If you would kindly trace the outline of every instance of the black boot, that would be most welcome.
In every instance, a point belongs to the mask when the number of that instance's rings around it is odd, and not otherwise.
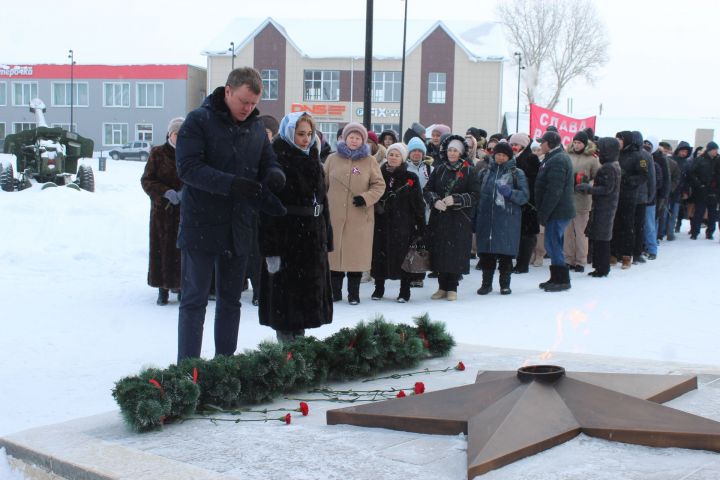
[[[566,266],[550,266],[551,270],[555,268],[556,281],[547,285],[544,289],[547,292],[556,292],[568,290],[571,288],[569,270]]]
[[[492,290],[492,283],[494,275],[494,269],[482,269],[482,282],[481,286],[477,291],[477,295],[485,295],[489,294]]]
[[[375,288],[371,296],[372,301],[373,300],[380,300],[383,298],[385,290],[385,286],[384,285],[385,281],[386,280],[382,279],[375,278]]]
[[[359,287],[361,282],[362,272],[348,272],[347,276],[348,278],[348,303],[351,305],[356,305],[360,303],[359,291]]]
[[[409,301],[411,292],[410,291],[410,283],[411,283],[409,278],[402,278],[401,280],[400,291],[397,300],[398,303],[405,303]]]
[[[512,271],[501,271],[499,276],[500,290],[501,295],[508,295],[512,293],[510,286],[510,282]]]
[[[331,271],[331,286],[333,298],[334,303],[342,300],[342,289],[343,281],[345,274],[342,272]]]
[[[169,300],[169,290],[164,288],[159,288],[158,291],[159,291],[157,301],[156,300],[157,305],[167,305]]]
[[[544,289],[549,285],[556,283],[557,279],[557,274],[555,269],[551,264],[550,269],[550,279],[546,281],[539,284],[539,289]]]

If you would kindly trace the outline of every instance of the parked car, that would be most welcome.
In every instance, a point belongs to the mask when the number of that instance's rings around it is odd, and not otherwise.
[[[109,152],[109,156],[114,160],[130,158],[136,158],[142,161],[147,161],[152,146],[149,142],[135,141],[113,149]]]

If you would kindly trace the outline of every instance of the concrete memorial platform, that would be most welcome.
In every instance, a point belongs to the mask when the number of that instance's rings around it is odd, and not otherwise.
[[[295,412],[290,426],[278,421],[241,423],[194,420],[164,426],[162,431],[138,434],[129,430],[117,411],[16,433],[0,439],[0,444],[14,460],[35,466],[65,479],[175,479],[363,479],[406,478],[458,480],[467,478],[467,439],[465,435],[431,435],[345,425],[326,425],[327,410],[355,405],[325,401],[310,401],[310,414],[306,418]],[[698,388],[664,404],[672,408],[720,421],[720,367],[646,361],[575,354],[555,353],[551,359],[539,360],[536,352],[459,345],[450,356],[425,362],[416,370],[451,368],[448,372],[421,374],[408,377],[328,385],[333,388],[358,390],[411,388],[417,380],[424,382],[427,392],[473,384],[479,371],[514,370],[528,363],[552,363],[574,372],[590,372],[697,375]],[[485,480],[526,479],[541,480],[582,478],[588,480],[714,480],[720,478],[720,455],[710,451],[675,448],[657,448],[606,441],[581,434],[570,441],[477,477]],[[256,408],[297,408],[300,399],[323,398],[319,395],[300,392]],[[465,372],[452,369],[459,360],[466,364]],[[238,418],[262,418],[261,414],[244,414]],[[267,416],[272,419],[284,415],[275,411]]]

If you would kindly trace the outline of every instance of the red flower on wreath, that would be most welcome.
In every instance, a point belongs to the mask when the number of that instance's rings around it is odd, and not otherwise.
[[[292,419],[292,415],[289,413],[285,415],[284,420],[287,425],[291,424]]]
[[[466,161],[463,162],[463,167],[467,168],[470,167],[470,164]]]
[[[411,187],[414,185],[414,181],[412,179],[408,179],[407,181],[407,185]]]
[[[455,369],[459,371],[463,371],[465,370],[465,366],[463,362],[461,361],[459,361],[455,368]]]
[[[291,351],[288,351],[287,355],[286,356],[286,362],[288,362],[293,359],[293,355]]]
[[[416,395],[423,394],[425,391],[425,386],[423,382],[416,382],[414,386],[414,392]]]
[[[309,405],[305,402],[300,402],[300,412],[301,412],[303,416],[307,416],[309,413]]]
[[[198,378],[198,372],[197,367],[194,367],[193,370],[193,383],[196,384],[197,384]]]
[[[400,390],[398,394],[395,396],[398,398],[402,398],[406,397],[404,390]]]
[[[430,345],[428,340],[424,332],[422,331],[419,332],[419,337],[422,341],[424,348],[428,349]]]
[[[157,380],[153,378],[154,379],[150,379],[149,382],[151,384],[156,388],[164,395],[164,391],[161,385]]]

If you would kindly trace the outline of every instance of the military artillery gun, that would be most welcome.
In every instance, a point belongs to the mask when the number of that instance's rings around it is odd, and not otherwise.
[[[36,115],[36,128],[6,136],[3,149],[4,153],[14,154],[17,160],[18,177],[15,176],[12,164],[0,164],[0,188],[4,191],[22,190],[32,186],[32,180],[43,184],[42,189],[63,185],[78,190],[82,189],[94,193],[94,174],[91,165],[78,164],[80,158],[92,157],[94,142],[75,133],[61,128],[48,127],[44,114],[46,108],[42,100],[36,98],[30,101],[30,111]],[[75,173],[75,180],[70,179]]]

